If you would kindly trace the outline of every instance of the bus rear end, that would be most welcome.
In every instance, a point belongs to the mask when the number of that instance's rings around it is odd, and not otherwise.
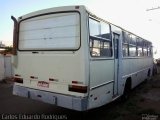
[[[19,18],[17,26],[17,32],[15,32],[14,42],[14,48],[16,52],[13,58],[14,72],[14,81],[13,94],[41,101],[63,107],[76,110],[82,111],[87,109],[87,98],[88,88],[87,75],[85,63],[85,53],[83,49],[83,39],[85,38],[80,35],[85,31],[82,31],[82,27],[83,25],[81,21],[85,18],[80,16],[84,11],[83,6],[73,6],[71,7],[65,7],[48,9],[28,14]]]

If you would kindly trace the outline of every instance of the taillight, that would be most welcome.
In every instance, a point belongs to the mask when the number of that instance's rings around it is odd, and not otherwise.
[[[83,86],[73,85],[69,85],[69,91],[81,93],[87,93],[87,86]]]
[[[78,81],[72,81],[73,84],[78,84]]]
[[[19,83],[23,83],[23,78],[14,77],[14,80],[13,78],[14,82]]]
[[[32,79],[38,79],[38,77],[32,76],[29,77]]]
[[[21,77],[21,75],[17,74],[14,75],[17,77]]]
[[[58,79],[50,78],[49,77],[49,81],[53,81],[58,82]]]
[[[77,81],[72,81],[72,84],[83,84],[83,82]]]

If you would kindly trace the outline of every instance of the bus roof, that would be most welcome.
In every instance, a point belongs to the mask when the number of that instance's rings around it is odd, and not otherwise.
[[[114,24],[99,17],[92,13],[86,6],[82,5],[75,5],[73,6],[67,6],[55,7],[46,9],[40,10],[33,12],[27,14],[20,17],[19,16],[19,20],[24,19],[35,16],[42,14],[43,16],[43,14],[52,13],[60,12],[69,11],[76,10],[74,11],[78,10],[81,11],[79,10],[84,10],[88,12],[88,14],[89,14],[93,17],[97,19],[105,22],[121,29],[123,30],[121,31],[127,32],[136,36],[142,39],[147,40],[143,38],[125,29],[119,26]]]
[[[56,7],[44,9],[32,12],[27,14],[20,17],[19,16],[19,20],[24,19],[35,16],[43,14],[41,15],[45,14],[50,13],[63,12],[68,11],[72,11],[76,10],[74,11],[80,10],[84,10],[87,8],[83,5],[76,5],[74,6],[66,6]]]

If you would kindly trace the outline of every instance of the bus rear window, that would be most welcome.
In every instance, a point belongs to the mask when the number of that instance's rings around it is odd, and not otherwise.
[[[19,50],[75,50],[79,48],[80,44],[80,16],[78,12],[68,12],[66,13],[60,13],[44,15],[27,19],[23,20],[20,22],[19,31],[19,46],[18,44]]]

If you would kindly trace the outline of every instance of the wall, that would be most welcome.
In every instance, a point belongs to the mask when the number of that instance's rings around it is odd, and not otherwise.
[[[11,56],[9,55],[3,56],[5,55],[0,55],[0,81],[1,81],[5,78],[13,77],[12,76],[12,69],[11,60]]]
[[[4,56],[2,55],[0,55],[0,82],[3,78],[4,79],[5,68],[4,67]]]
[[[12,56],[5,56],[4,58],[4,62],[5,72],[4,73],[5,77],[8,77],[6,78],[10,77],[9,78],[12,77],[12,72],[13,74],[12,70],[11,57]]]

